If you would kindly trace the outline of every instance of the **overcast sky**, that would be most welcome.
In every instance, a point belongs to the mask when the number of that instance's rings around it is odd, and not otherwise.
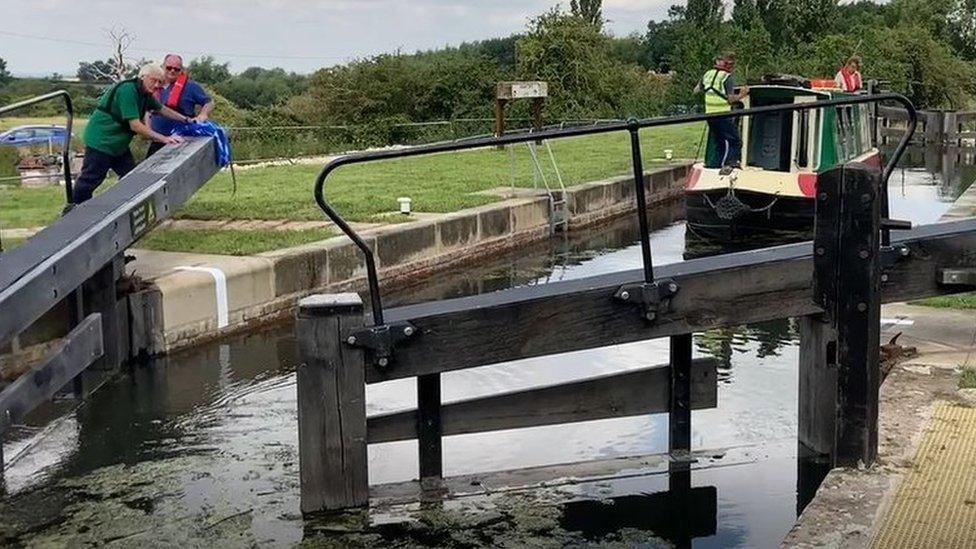
[[[79,60],[104,59],[111,54],[106,30],[121,25],[137,37],[131,52],[134,57],[156,58],[173,49],[188,58],[210,53],[222,61],[229,61],[236,72],[253,65],[282,67],[302,73],[364,56],[400,49],[405,52],[457,44],[461,42],[508,35],[524,29],[528,18],[558,3],[551,0],[201,0],[155,0],[143,2],[116,0],[0,0],[0,57],[7,60],[9,71],[19,75],[61,74],[74,75]],[[604,0],[604,17],[610,21],[608,27],[616,36],[644,30],[649,18],[663,18],[669,5],[681,0]]]

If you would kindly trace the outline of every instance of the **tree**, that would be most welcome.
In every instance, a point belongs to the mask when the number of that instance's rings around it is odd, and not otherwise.
[[[976,62],[976,0],[957,0],[954,7],[948,14],[947,28],[949,36],[949,42],[960,55],[966,59]]]
[[[632,33],[626,37],[618,38],[617,37],[611,38],[611,50],[614,60],[626,64],[639,66],[646,69],[652,70],[656,70],[657,66],[652,61],[649,45],[646,37],[636,33]]]
[[[192,75],[193,79],[201,83],[212,85],[228,80],[231,76],[228,62],[220,64],[211,56],[202,56],[202,57],[192,60],[187,67],[189,74]]]
[[[597,114],[605,96],[600,84],[611,63],[609,40],[597,27],[577,16],[560,11],[558,6],[530,20],[529,30],[517,43],[517,69],[519,76],[526,79],[547,81],[549,86],[548,110],[563,116],[584,116]]]
[[[735,25],[743,29],[750,29],[758,25],[764,25],[756,0],[734,0],[732,15],[732,20]]]
[[[603,27],[602,8],[602,0],[571,0],[570,6],[572,14],[599,28]]]
[[[116,82],[135,76],[138,71],[138,63],[132,60],[127,53],[135,39],[135,36],[126,31],[125,27],[114,27],[105,31],[109,39],[113,53],[111,57],[104,61],[98,60],[91,62],[80,62],[76,75],[80,80],[87,82],[103,82],[107,81]]]
[[[294,95],[304,91],[308,82],[305,76],[292,73],[286,73],[282,68],[267,69],[259,67],[250,67],[241,73],[216,84],[214,88],[239,107],[249,109],[257,107],[266,107],[282,104]]]
[[[685,20],[695,25],[701,30],[706,32],[711,30],[718,26],[722,23],[724,16],[724,6],[722,0],[688,0],[684,13]]]
[[[13,78],[11,74],[8,70],[6,61],[2,58],[0,58],[0,86],[5,85],[10,82]]]
[[[111,60],[104,61],[100,60],[96,60],[91,62],[79,61],[79,67],[76,73],[76,77],[83,82],[103,82],[109,79],[106,75],[112,74]]]
[[[666,73],[671,71],[671,64],[675,47],[682,37],[683,28],[681,24],[684,20],[684,6],[671,6],[668,13],[668,19],[659,22],[651,20],[648,24],[648,30],[645,40],[649,59],[648,64],[650,68],[659,72]]]

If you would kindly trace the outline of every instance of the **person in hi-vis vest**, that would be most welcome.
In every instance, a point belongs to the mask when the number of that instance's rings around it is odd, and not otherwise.
[[[733,104],[740,102],[748,93],[748,87],[743,85],[737,94],[731,73],[734,65],[734,56],[730,52],[715,57],[715,67],[705,72],[695,88],[695,93],[704,93],[705,113],[731,112]],[[739,167],[742,145],[737,119],[733,117],[721,117],[708,120],[709,129],[717,145],[717,157],[720,161],[720,166],[707,166],[712,167],[728,166]]]

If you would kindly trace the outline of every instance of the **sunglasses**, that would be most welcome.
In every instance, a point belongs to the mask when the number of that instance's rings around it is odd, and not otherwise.
[[[164,68],[167,71],[171,71],[180,72],[182,71],[182,67],[176,67],[168,66]]]

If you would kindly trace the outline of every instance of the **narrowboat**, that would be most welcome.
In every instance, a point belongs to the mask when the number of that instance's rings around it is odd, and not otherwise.
[[[715,142],[709,135],[704,162],[696,163],[689,172],[685,190],[687,230],[697,238],[735,245],[744,241],[781,242],[809,239],[813,230],[814,206],[818,175],[835,166],[849,162],[861,162],[880,167],[881,157],[872,137],[869,104],[857,104],[815,109],[769,113],[741,118],[742,153],[741,166],[721,168],[723,159],[717,158]],[[836,89],[811,86],[805,80],[794,83],[767,83],[750,86],[748,95],[743,102],[744,108],[822,101],[850,96]]]

